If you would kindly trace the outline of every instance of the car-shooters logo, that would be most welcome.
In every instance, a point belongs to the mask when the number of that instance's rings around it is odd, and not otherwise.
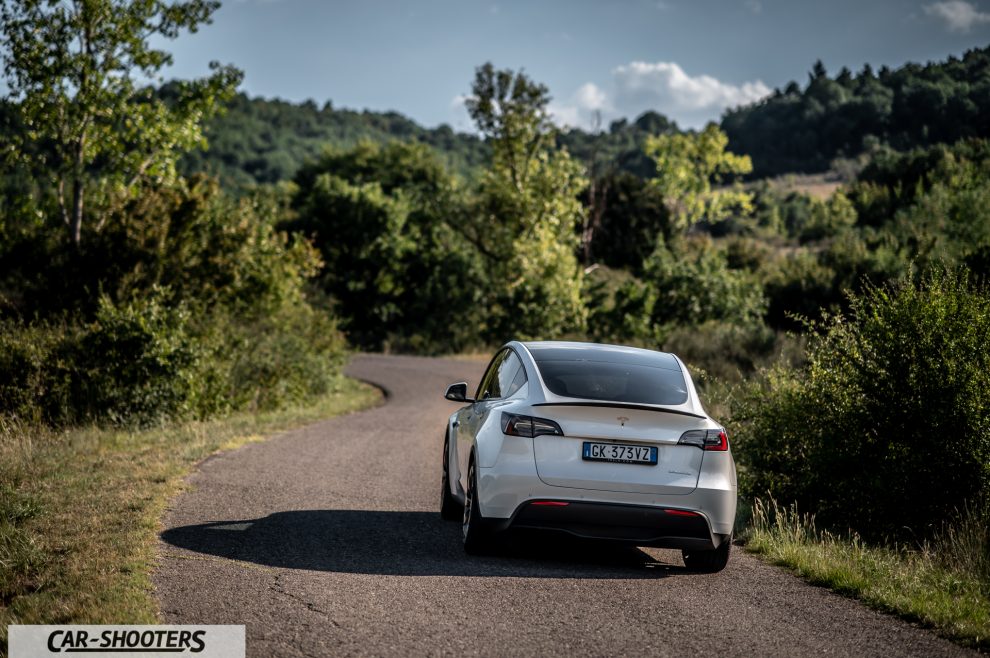
[[[241,625],[170,626],[166,625],[122,626],[73,625],[53,626],[12,625],[8,629],[8,646],[10,658],[32,658],[43,656],[84,653],[88,656],[138,656],[142,657],[194,655],[200,658],[243,658],[245,654],[245,627]]]

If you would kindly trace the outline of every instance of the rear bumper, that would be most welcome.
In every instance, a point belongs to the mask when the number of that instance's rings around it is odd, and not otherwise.
[[[534,529],[559,532],[586,539],[626,542],[639,546],[651,546],[680,549],[709,550],[718,547],[728,536],[713,534],[705,517],[698,513],[659,507],[603,503],[541,500],[527,502],[521,505],[509,519],[492,521],[495,530]]]
[[[484,516],[504,527],[509,527],[526,505],[535,500],[560,501],[578,505],[589,504],[646,509],[677,509],[700,513],[708,527],[709,544],[718,544],[718,536],[727,536],[732,533],[736,510],[737,495],[734,473],[728,453],[709,453],[718,457],[720,464],[713,459],[702,471],[697,487],[689,493],[670,495],[592,490],[547,485],[539,479],[532,456],[521,455],[511,460],[504,453],[493,468],[478,468],[480,510]],[[583,508],[575,506],[574,513]]]

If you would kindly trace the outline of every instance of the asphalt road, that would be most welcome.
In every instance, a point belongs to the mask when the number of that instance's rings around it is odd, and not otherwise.
[[[733,655],[926,656],[959,655],[969,653],[931,633],[806,583],[735,548],[728,569],[714,576],[684,571],[678,552],[635,548],[607,549],[523,540],[496,557],[468,557],[461,548],[459,524],[441,521],[437,512],[443,425],[455,406],[441,398],[445,385],[463,378],[476,385],[484,363],[408,357],[360,356],[348,367],[351,375],[380,385],[389,394],[383,407],[326,421],[206,460],[189,480],[190,489],[174,501],[164,520],[155,582],[164,620],[170,623],[246,624],[250,656],[408,655]]]

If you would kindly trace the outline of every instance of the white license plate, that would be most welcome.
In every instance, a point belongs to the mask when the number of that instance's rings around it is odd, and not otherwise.
[[[658,447],[605,443],[583,442],[582,460],[621,463],[656,465],[658,461]]]

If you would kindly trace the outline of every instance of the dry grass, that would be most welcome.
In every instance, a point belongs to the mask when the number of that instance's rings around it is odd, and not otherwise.
[[[88,428],[59,432],[0,421],[0,653],[5,653],[7,625],[14,623],[154,623],[158,614],[149,576],[153,565],[159,521],[168,501],[181,490],[183,478],[197,462],[214,452],[257,441],[273,433],[316,420],[376,405],[381,396],[376,388],[344,378],[333,393],[309,405],[263,414],[237,414],[225,419],[137,431]]]
[[[747,550],[760,554],[772,563],[786,567],[813,583],[861,600],[870,606],[931,627],[941,634],[964,645],[985,649],[990,648],[990,533],[986,515],[973,509],[964,510],[935,540],[918,548],[868,546],[855,535],[841,537],[816,529],[813,516],[799,514],[796,508],[781,508],[774,502],[767,504],[757,500],[754,506],[752,523],[744,536]]]
[[[835,171],[816,174],[790,174],[773,178],[768,180],[771,187],[783,194],[794,192],[807,195],[820,200],[826,200],[837,190],[842,187],[843,182]]]

